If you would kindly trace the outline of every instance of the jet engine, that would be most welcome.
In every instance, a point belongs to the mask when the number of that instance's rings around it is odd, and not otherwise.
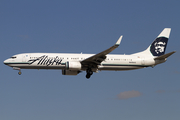
[[[66,65],[66,70],[81,70],[81,63],[80,62],[76,62],[68,61],[67,63],[66,61],[65,67]]]
[[[80,71],[70,70],[62,70],[62,75],[76,75],[80,73]]]

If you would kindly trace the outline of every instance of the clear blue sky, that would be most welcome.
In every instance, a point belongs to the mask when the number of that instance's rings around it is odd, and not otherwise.
[[[0,76],[0,120],[121,120],[178,120],[180,117],[179,110],[180,112],[180,64],[179,66],[180,54],[179,40],[180,22],[179,7],[180,1],[176,0],[150,0],[146,1],[142,0],[113,0],[109,1],[105,0],[89,0],[91,1],[80,0],[0,0],[0,7]],[[147,68],[139,70],[129,71],[103,71],[98,73],[94,73],[90,80],[85,79],[85,71],[77,76],[65,76],[61,75],[61,70],[22,70],[22,74],[20,77],[15,70],[3,64],[4,60],[15,54],[30,52],[45,52],[68,53],[98,53],[108,48],[116,42],[120,35],[124,36],[120,45],[121,46],[111,53],[118,54],[129,54],[141,51],[147,48],[151,43],[166,26],[172,28],[171,34],[166,52],[177,51],[174,55],[169,58],[167,62],[152,68]],[[121,97],[124,93],[128,99]]]

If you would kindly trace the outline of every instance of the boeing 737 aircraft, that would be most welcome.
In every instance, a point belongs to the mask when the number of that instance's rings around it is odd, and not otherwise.
[[[98,70],[109,70],[116,71],[131,70],[149,67],[153,67],[158,64],[163,63],[165,62],[168,57],[174,53],[175,53],[175,51],[165,54],[165,52],[167,45],[171,29],[172,28],[165,28],[154,41],[147,49],[141,52],[135,53],[130,55],[108,54],[118,47],[121,41],[122,37],[121,35],[120,37],[116,43],[111,47],[97,54],[80,54],[52,53],[27,53],[19,54],[15,55],[8,59],[4,61],[4,64],[9,66],[16,70],[19,70],[18,74],[21,75],[21,69],[62,69],[62,74],[65,75],[76,75],[83,71],[86,71],[86,78],[90,78],[93,73],[94,72],[98,72]]]

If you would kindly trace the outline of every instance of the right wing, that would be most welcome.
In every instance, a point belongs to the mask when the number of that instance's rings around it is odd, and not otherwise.
[[[95,66],[99,65],[102,61],[106,59],[106,55],[108,54],[118,47],[121,41],[123,36],[120,36],[120,37],[116,43],[116,44],[111,47],[110,48],[103,51],[88,58],[82,61],[81,62],[82,65],[85,66]]]

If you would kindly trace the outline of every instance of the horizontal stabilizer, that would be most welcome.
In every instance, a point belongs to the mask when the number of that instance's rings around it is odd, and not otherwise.
[[[173,51],[173,52],[168,53],[155,58],[153,59],[156,60],[162,60],[167,58],[176,52],[177,51]]]

